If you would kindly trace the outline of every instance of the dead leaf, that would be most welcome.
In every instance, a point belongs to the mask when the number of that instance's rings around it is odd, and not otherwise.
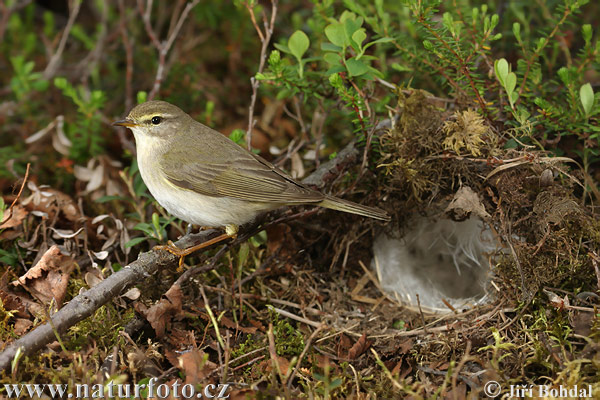
[[[243,327],[238,324],[237,324],[229,318],[225,316],[221,316],[221,317],[219,321],[222,325],[230,329],[235,329],[241,332],[248,334],[253,334],[257,331],[257,327],[248,327],[250,328]]]
[[[373,343],[367,339],[366,333],[364,333],[355,344],[350,349],[348,353],[347,359],[351,360],[355,360],[367,350]]]
[[[166,325],[169,324],[173,316],[181,315],[182,311],[182,299],[183,295],[180,285],[174,284],[165,294],[163,298],[156,304],[149,308],[145,316],[148,321],[154,329],[158,337],[163,337],[166,329]]]
[[[344,356],[352,346],[352,343],[350,339],[347,335],[343,334],[341,334],[337,345],[337,355],[340,359],[344,358]]]
[[[178,357],[178,366],[185,374],[185,383],[195,385],[193,384],[202,383],[210,374],[214,370],[218,367],[216,364],[208,360],[205,352],[198,348],[194,348]]]
[[[28,214],[27,210],[21,205],[15,204],[12,210],[12,215],[10,210],[6,210],[4,213],[3,219],[0,223],[0,229],[7,229],[16,227],[21,225],[23,221]]]
[[[57,308],[60,308],[65,297],[69,276],[75,266],[75,262],[73,258],[68,256],[62,255],[58,246],[54,245],[42,255],[38,263],[17,280],[11,283],[15,286],[20,285],[30,292],[36,299],[45,304],[54,299]]]
[[[18,318],[15,320],[14,327],[14,333],[19,336],[21,336],[26,333],[33,324],[34,323],[30,320],[25,318]]]
[[[573,314],[569,316],[569,320],[573,328],[573,332],[579,335],[584,336],[589,336],[592,330],[594,322],[594,312],[590,312],[584,311],[574,310]]]
[[[486,220],[492,217],[487,213],[476,192],[474,192],[469,186],[462,186],[456,193],[445,211],[450,216],[456,221],[461,221],[465,220],[473,213],[481,218]]]
[[[282,374],[286,375],[291,362],[284,357],[277,355],[275,362],[278,364],[279,370]],[[258,369],[264,371],[266,375],[273,371],[273,359],[265,359],[258,364]]]
[[[22,201],[22,204],[35,215],[42,215],[52,219],[58,212],[62,212],[66,219],[72,222],[79,220],[82,216],[74,200],[66,194],[58,190],[49,187],[41,186],[39,187],[30,181],[26,184],[32,193],[29,197]]]

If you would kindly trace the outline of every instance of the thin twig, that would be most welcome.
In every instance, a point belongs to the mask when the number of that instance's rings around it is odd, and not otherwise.
[[[61,37],[58,47],[56,51],[52,56],[50,60],[43,73],[43,77],[46,79],[52,78],[55,74],[62,61],[62,54],[66,45],[67,40],[76,18],[80,10],[81,5],[82,1],[77,0],[73,0],[70,4],[71,4],[69,16],[67,23]]]
[[[153,45],[157,49],[159,56],[159,61],[156,73],[153,87],[148,95],[148,99],[152,100],[159,91],[166,72],[165,63],[166,65],[166,57],[175,40],[178,35],[181,28],[189,13],[199,2],[199,0],[194,0],[188,3],[182,12],[175,26],[172,30],[166,41],[161,43],[152,28],[150,19],[153,0],[148,0],[146,6],[145,10],[141,0],[138,0],[138,8],[143,20],[145,29]]]
[[[30,167],[30,163],[28,163],[26,167],[26,170],[24,178],[19,191],[16,197],[11,204],[8,210],[8,214],[6,218],[4,218],[0,221],[0,225],[1,225],[8,221],[12,218],[13,213],[13,209],[15,205],[19,199],[23,191],[23,190],[28,178]]]
[[[121,37],[125,51],[126,57],[125,89],[125,106],[126,110],[130,110],[133,105],[133,91],[132,87],[133,69],[133,47],[128,35],[127,26],[127,21],[125,17],[125,9],[123,0],[118,0],[118,4],[120,16],[120,31]]]
[[[257,31],[262,44],[257,74],[263,72],[266,59],[266,52],[272,36],[274,28],[277,11],[278,0],[271,0],[272,8],[270,22],[267,22],[266,16],[263,16],[265,33],[263,34],[257,24],[253,9],[246,2],[246,6],[250,14],[254,26]],[[252,94],[249,108],[248,127],[246,134],[246,141],[248,150],[251,150],[252,130],[255,124],[254,115],[254,110],[257,98],[258,89],[261,83],[254,76],[250,78],[252,89]]]
[[[291,389],[292,382],[300,367],[303,359],[311,345],[314,339],[318,334],[320,332],[327,327],[325,324],[320,324],[314,332],[310,336],[306,342],[304,348],[299,357],[296,365],[293,372],[289,376],[287,384],[288,389]]]
[[[62,333],[75,324],[93,314],[97,309],[122,293],[125,289],[154,275],[161,267],[166,268],[177,264],[179,257],[164,251],[149,251],[139,255],[137,260],[107,278],[95,286],[75,297],[52,316],[52,323],[47,322],[41,325],[6,347],[0,355],[0,371],[8,368],[18,352],[24,355],[29,355],[56,339],[53,326],[57,332]],[[189,235],[176,242],[176,246],[183,248],[205,241],[220,234],[219,230],[207,230],[195,235]]]

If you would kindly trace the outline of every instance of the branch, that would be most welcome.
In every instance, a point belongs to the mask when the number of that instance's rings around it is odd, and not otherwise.
[[[66,45],[67,40],[76,18],[80,10],[82,0],[72,0],[71,5],[71,9],[69,14],[69,18],[66,25],[60,40],[58,47],[56,51],[52,56],[48,64],[43,73],[43,77],[46,79],[49,79],[55,75],[56,71],[60,65],[62,60],[61,61],[62,54]]]
[[[180,258],[165,251],[151,251],[139,254],[137,260],[107,278],[97,285],[75,297],[51,317],[51,321],[39,326],[11,344],[0,354],[0,371],[7,369],[17,356],[29,355],[41,349],[46,345],[57,339],[54,330],[58,333],[66,332],[68,328],[90,316],[100,307],[119,295],[129,287],[142,282],[146,280],[160,269],[175,266]],[[356,162],[361,153],[354,146],[354,142],[350,142],[334,159],[323,164],[302,182],[306,184],[321,188],[328,182],[332,181],[349,165]],[[186,235],[174,244],[180,248],[187,248],[211,239],[221,234],[219,229],[210,229],[191,235]],[[231,246],[245,241],[265,227],[254,226],[237,238]],[[180,283],[198,273],[206,270],[206,266],[199,266],[189,270],[176,281]],[[290,216],[277,219],[271,223],[279,223],[296,217],[314,213],[317,209]],[[215,262],[226,249],[222,248],[213,258],[209,265],[214,266]]]
[[[278,0],[271,0],[272,8],[270,22],[267,22],[266,15],[263,15],[265,33],[263,34],[257,23],[253,10],[247,2],[246,6],[250,14],[252,22],[258,34],[262,44],[260,56],[259,66],[257,74],[263,72],[266,59],[266,53],[274,28],[277,11]],[[249,107],[248,128],[246,134],[247,149],[252,150],[251,144],[252,134],[252,130],[255,124],[254,115],[254,109],[257,97],[257,93],[260,83],[254,76],[250,78],[252,89],[251,103]]]
[[[51,321],[39,326],[11,344],[0,354],[0,371],[8,368],[18,352],[21,356],[31,354],[57,339],[54,330],[59,333],[65,332],[69,328],[91,315],[100,307],[119,295],[128,287],[144,281],[158,271],[160,267],[166,268],[177,264],[178,257],[164,251],[149,251],[139,255],[138,259],[124,268],[111,275],[97,285],[74,298],[51,317]],[[182,249],[205,241],[220,234],[219,230],[214,229],[203,231],[194,235],[188,235],[174,244]]]
[[[145,11],[141,0],[137,0],[138,8],[143,20],[146,31],[152,43],[157,50],[159,55],[159,62],[153,86],[148,96],[148,100],[152,100],[158,92],[162,83],[165,73],[166,56],[168,53],[178,35],[181,28],[189,13],[199,2],[199,0],[194,0],[188,3],[178,19],[174,29],[172,31],[165,42],[160,42],[152,28],[150,19],[152,4],[152,0],[148,0],[147,2]]]

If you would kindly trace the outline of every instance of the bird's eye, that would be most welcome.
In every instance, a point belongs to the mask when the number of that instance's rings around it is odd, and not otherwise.
[[[152,116],[151,123],[154,125],[158,125],[162,120],[162,118],[158,116],[154,116],[153,118]]]

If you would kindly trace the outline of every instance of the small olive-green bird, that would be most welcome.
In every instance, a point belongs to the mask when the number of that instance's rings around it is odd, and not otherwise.
[[[386,221],[391,219],[385,211],[326,195],[297,182],[284,172],[261,157],[246,150],[218,132],[198,122],[178,107],[163,101],[149,101],[133,108],[125,119],[112,124],[130,128],[135,136],[139,171],[151,194],[169,213],[195,225],[215,227],[225,227],[227,236],[235,236],[239,226],[252,220],[260,213],[288,205],[311,204]]]

